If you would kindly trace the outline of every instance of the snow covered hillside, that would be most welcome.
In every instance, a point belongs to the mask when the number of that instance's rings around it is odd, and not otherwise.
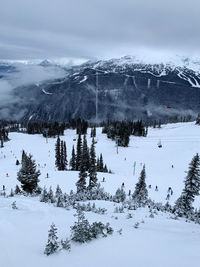
[[[48,257],[44,255],[44,248],[47,241],[49,227],[53,221],[58,229],[58,238],[65,238],[70,236],[70,228],[76,219],[73,215],[75,214],[75,209],[67,209],[55,207],[51,204],[41,203],[38,197],[28,197],[22,196],[6,197],[0,196],[0,267],[51,267],[55,266],[86,267],[100,266],[111,267],[129,266],[144,267],[183,267],[198,266],[200,259],[199,249],[200,245],[200,225],[187,222],[183,219],[174,220],[170,213],[163,213],[159,211],[151,217],[148,208],[141,208],[129,211],[125,209],[123,213],[114,213],[114,209],[121,204],[107,201],[89,201],[99,207],[107,209],[106,214],[101,215],[91,212],[84,212],[89,222],[100,221],[104,223],[109,222],[114,231],[113,235],[106,238],[101,238],[81,245],[73,244],[70,252],[60,252]],[[148,189],[149,197],[157,202],[166,203],[167,190],[170,186],[173,190],[173,195],[170,196],[169,203],[173,205],[176,200],[180,195],[183,188],[188,165],[195,154],[200,152],[200,127],[191,122],[164,125],[159,129],[150,128],[147,137],[131,137],[128,149],[120,147],[117,155],[115,143],[102,134],[100,128],[97,129],[97,137],[96,152],[97,156],[103,154],[104,163],[112,170],[112,174],[106,173],[98,173],[98,180],[107,192],[114,194],[123,182],[127,195],[130,189],[132,194],[144,163],[146,167],[146,183],[152,187]],[[9,133],[10,140],[0,151],[0,191],[4,185],[8,196],[11,189],[20,184],[17,180],[17,173],[20,167],[15,164],[17,159],[21,161],[22,150],[32,154],[41,172],[39,186],[48,188],[52,186],[54,192],[58,183],[63,192],[69,193],[71,189],[76,190],[75,184],[78,179],[78,171],[57,171],[55,167],[55,138],[48,139],[48,144],[42,135],[30,135],[18,133]],[[76,146],[77,136],[73,130],[67,130],[61,140],[66,141],[68,162],[71,157],[72,145]],[[200,208],[200,197],[196,197],[194,204],[196,208]],[[15,201],[18,209],[12,209],[11,204]],[[92,141],[88,133],[87,138],[89,147]],[[138,222],[140,224],[138,229],[133,226]],[[162,144],[162,148],[158,148],[159,139]],[[136,162],[135,174],[133,169],[134,162]],[[154,191],[157,185],[159,191]],[[122,235],[118,231],[122,228]],[[106,182],[102,182],[104,176]]]

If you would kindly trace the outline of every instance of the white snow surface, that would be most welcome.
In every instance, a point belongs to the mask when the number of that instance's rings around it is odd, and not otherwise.
[[[186,222],[184,219],[174,220],[170,218],[170,214],[158,212],[154,218],[150,218],[148,208],[128,212],[134,216],[130,219],[126,219],[127,213],[114,213],[115,203],[103,201],[94,201],[97,207],[106,208],[107,212],[104,216],[90,212],[85,213],[87,219],[91,222],[96,221],[109,222],[114,229],[114,234],[106,238],[100,238],[82,245],[72,244],[71,253],[62,251],[48,257],[43,254],[50,226],[53,221],[58,229],[58,236],[63,239],[70,236],[70,228],[75,220],[75,209],[67,210],[55,207],[51,204],[41,203],[38,197],[30,197],[18,196],[6,198],[0,195],[0,267],[60,267],[64,266],[77,267],[119,267],[123,266],[144,267],[182,267],[199,266],[200,258],[199,248],[200,244],[200,225]],[[113,194],[124,181],[126,192],[133,191],[143,165],[146,165],[147,185],[151,184],[153,189],[148,189],[150,197],[156,201],[166,203],[167,188],[171,186],[174,192],[169,202],[173,204],[180,194],[183,188],[183,182],[191,159],[200,149],[200,127],[193,123],[181,123],[164,125],[161,129],[149,129],[148,137],[131,137],[129,147],[125,148],[119,147],[119,154],[116,154],[116,147],[114,142],[101,133],[101,128],[97,129],[97,140],[96,151],[98,156],[102,152],[104,161],[113,173],[111,174],[98,173],[98,178],[105,190]],[[40,186],[55,189],[58,183],[63,191],[69,193],[71,189],[75,190],[75,184],[78,178],[78,172],[73,171],[55,171],[55,138],[48,139],[48,144],[41,135],[30,135],[18,133],[9,133],[10,140],[0,151],[0,190],[5,184],[7,195],[17,183],[17,172],[20,167],[15,165],[16,159],[21,160],[22,149],[32,154],[41,172],[40,181]],[[68,162],[70,158],[72,145],[77,143],[72,139],[77,138],[74,130],[67,130],[61,139],[66,141],[67,146]],[[15,200],[19,210],[13,210],[10,205]],[[195,207],[199,208],[200,199],[198,196],[195,200]],[[88,145],[91,145],[90,131],[88,129]],[[133,176],[133,164],[136,160],[136,172]],[[162,148],[158,148],[157,144],[160,139],[162,143]],[[133,226],[137,222],[141,223],[136,230]],[[121,236],[116,231],[123,228]],[[159,191],[154,191],[157,184]],[[49,179],[45,178],[48,171]],[[105,176],[105,183],[101,181]],[[174,168],[170,167],[173,163]]]

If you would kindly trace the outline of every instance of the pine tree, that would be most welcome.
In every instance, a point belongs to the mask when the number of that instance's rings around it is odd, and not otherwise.
[[[24,159],[25,160],[27,155],[26,154],[24,150],[23,149],[22,154],[21,164],[23,164]]]
[[[77,171],[80,170],[81,163],[82,149],[82,139],[80,133],[78,136],[77,146],[76,157],[76,169]]]
[[[40,197],[40,202],[44,202],[47,203],[49,199],[49,198],[46,188],[44,187],[42,191],[41,198]]]
[[[16,160],[16,165],[20,165],[20,164],[19,160]]]
[[[57,185],[56,190],[55,196],[57,199],[63,195],[61,194],[63,194],[61,189],[59,185]]]
[[[188,198],[188,194],[182,193],[180,197],[177,199],[175,203],[174,208],[177,214],[182,217],[183,216],[189,216],[192,212],[193,209],[192,204],[192,200],[189,196]]]
[[[123,187],[119,188],[118,188],[114,196],[113,195],[113,199],[114,201],[119,203],[120,202],[124,202],[126,198],[126,194],[123,188]]]
[[[144,165],[140,175],[139,180],[135,187],[135,190],[133,194],[133,198],[138,204],[143,206],[144,205],[146,204],[148,196],[148,193],[145,178],[146,180],[146,176],[145,165]]]
[[[53,203],[55,203],[55,200],[53,191],[51,185],[48,192],[48,202]]]
[[[85,216],[83,212],[79,206],[77,208],[77,214],[75,216],[77,217],[77,221],[71,228],[71,239],[76,242],[83,243],[89,241],[91,239],[90,232],[90,225],[87,219],[85,219]]]
[[[99,172],[103,172],[104,170],[104,166],[102,153],[100,154],[99,165]]]
[[[100,162],[99,157],[97,157],[97,160],[96,169],[98,173],[100,170]]]
[[[64,207],[63,200],[62,196],[59,196],[57,200],[57,202],[56,206],[58,207],[62,207],[63,208]]]
[[[59,170],[60,170],[60,166],[61,160],[60,156],[61,152],[60,143],[60,138],[58,135],[55,147],[55,158],[56,156],[55,164],[58,169]]]
[[[16,185],[15,189],[14,193],[15,191],[15,194],[21,194],[21,191],[18,185]]]
[[[52,226],[51,224],[48,236],[48,240],[45,248],[44,254],[46,254],[48,256],[58,251],[59,246],[57,240],[58,239],[57,234],[57,228],[56,228],[54,223],[52,223]]]
[[[104,166],[104,172],[107,173],[108,171],[106,163]]]
[[[185,179],[185,186],[181,195],[177,200],[174,207],[176,211],[180,216],[184,215],[188,215],[192,213],[193,207],[192,208],[192,203],[194,200],[195,196],[199,195],[200,185],[200,161],[198,153],[193,157],[193,158],[189,165],[189,169],[187,175]]]
[[[76,158],[74,146],[73,144],[72,151],[72,156],[70,162],[71,170],[76,170]]]
[[[89,160],[88,149],[86,135],[84,135],[83,144],[82,152],[82,156],[80,157],[84,157],[83,161],[82,163],[86,165],[84,167],[87,172],[89,165]]]
[[[70,240],[67,238],[64,240],[61,239],[61,246],[63,250],[65,250],[70,251],[71,249],[71,247]]]
[[[22,162],[22,166],[18,173],[17,174],[17,178],[21,183],[21,185],[24,191],[28,192],[26,193],[31,193],[37,188],[39,180],[38,178],[40,174],[40,173],[39,169],[37,172],[35,162],[32,158],[32,155],[26,156],[28,155],[24,154],[24,158]]]
[[[76,184],[77,188],[77,193],[80,193],[85,191],[86,189],[86,179],[87,175],[85,166],[86,166],[84,161],[84,157],[82,157],[80,169],[79,174],[79,179]]]
[[[60,151],[60,165],[59,170],[65,170],[65,165],[64,160],[65,162],[64,157],[64,143],[65,142],[61,141],[61,145],[59,146],[61,146]]]
[[[89,177],[89,184],[88,188],[91,189],[97,186],[97,181],[96,164],[96,158],[95,149],[94,138],[93,138],[91,147],[90,152],[90,160]]]
[[[66,142],[64,142],[64,161],[63,159],[64,163],[64,170],[67,170],[67,163],[68,165],[67,157],[67,153]]]
[[[185,180],[185,187],[183,191],[183,193],[189,197],[193,202],[195,196],[199,195],[200,185],[200,161],[198,153],[193,157],[193,158],[190,164],[189,163],[189,168],[187,176]]]

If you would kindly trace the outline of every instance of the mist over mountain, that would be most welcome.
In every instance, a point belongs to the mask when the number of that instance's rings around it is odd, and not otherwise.
[[[98,90],[98,121],[110,119],[143,119],[147,120],[162,119],[177,115],[182,116],[190,115],[195,117],[200,109],[200,61],[197,59],[193,59],[177,57],[173,60],[155,61],[131,56],[127,56],[117,59],[88,61],[80,65],[72,66],[60,64],[47,60],[35,64],[25,63],[0,63],[0,85],[3,89],[4,95],[0,103],[0,115],[1,119],[51,120],[64,121],[73,118],[80,118],[92,121],[96,120],[96,90]]]

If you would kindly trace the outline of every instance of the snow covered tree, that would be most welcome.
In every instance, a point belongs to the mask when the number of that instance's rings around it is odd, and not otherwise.
[[[79,175],[79,179],[76,184],[77,188],[77,193],[84,192],[86,188],[87,169],[87,145],[85,144],[82,151],[81,157],[81,161]]]
[[[49,189],[47,196],[48,194],[48,202],[53,203],[55,203],[55,200],[53,191],[51,185]]]
[[[41,197],[40,198],[40,202],[44,202],[47,203],[49,199],[48,193],[45,187],[44,187],[42,191]]]
[[[96,164],[96,158],[95,149],[94,138],[93,138],[91,147],[90,152],[90,160],[89,177],[89,184],[88,188],[91,189],[97,186],[97,181]]]
[[[22,155],[21,164],[22,164],[26,157],[27,156],[24,150],[22,151]]]
[[[63,200],[62,196],[59,196],[57,200],[56,206],[58,207],[62,207],[63,208],[64,207]]]
[[[59,185],[57,185],[55,195],[56,199],[57,198],[61,197],[62,195],[63,194],[61,189]]]
[[[193,158],[190,164],[189,163],[189,168],[185,181],[185,187],[183,191],[183,192],[186,196],[187,194],[189,199],[190,197],[192,201],[194,201],[194,197],[198,195],[199,194],[200,186],[200,161],[198,153],[193,157]]]
[[[84,192],[86,189],[86,181],[87,175],[85,167],[86,166],[84,162],[84,157],[82,157],[82,158],[79,174],[79,179],[76,184],[77,188],[77,193]]]
[[[81,134],[79,134],[78,137],[77,145],[76,158],[76,169],[77,171],[80,170],[81,163],[82,153],[82,141]]]
[[[185,179],[185,186],[181,195],[177,200],[175,203],[174,209],[175,209],[179,216],[183,216],[183,215],[187,216],[192,213],[193,208],[192,206],[195,196],[199,195],[200,185],[200,161],[198,153],[193,157],[193,158],[189,165],[189,169],[187,175]]]
[[[54,223],[52,223],[52,226],[51,224],[48,236],[48,240],[45,248],[44,253],[45,254],[48,256],[58,251],[59,246],[57,240],[58,239],[57,234],[57,228],[56,228]]]
[[[61,147],[59,146],[61,146],[60,142],[60,138],[58,135],[55,147],[55,158],[56,156],[55,164],[59,171],[60,167],[60,164],[61,160],[60,156],[61,152]]]
[[[62,249],[65,250],[70,251],[71,249],[71,247],[70,240],[67,238],[64,240],[61,239],[61,243],[60,241]]]
[[[75,215],[77,218],[77,220],[71,228],[71,239],[76,242],[83,243],[88,241],[91,239],[90,232],[90,225],[88,221],[85,217],[84,213],[78,205],[77,210],[77,214]]]
[[[139,180],[136,184],[134,193],[133,194],[133,198],[138,204],[143,206],[144,205],[146,204],[148,196],[148,193],[145,178],[146,180],[146,176],[145,165],[144,165],[140,175]]]
[[[104,166],[102,153],[100,154],[99,165],[99,172],[103,172],[104,170]]]
[[[70,162],[71,170],[76,170],[76,158],[74,146],[73,144],[72,151],[72,156]]]
[[[64,153],[64,160],[63,158],[64,166],[64,170],[67,170],[67,163],[68,165],[67,156],[67,150],[66,143],[64,140],[64,149],[63,147]]]
[[[84,135],[83,144],[82,152],[82,156],[80,157],[84,157],[85,170],[87,171],[89,167],[90,163],[89,160],[89,156],[87,142],[86,135]]]
[[[100,161],[98,156],[97,159],[96,168],[97,172],[99,172],[100,166]]]
[[[22,162],[22,166],[18,173],[17,174],[17,178],[21,183],[21,185],[24,191],[28,192],[26,193],[31,193],[37,188],[39,180],[38,178],[40,174],[40,173],[39,169],[37,172],[35,162],[32,158],[32,155],[27,156],[26,153]]]
[[[191,215],[193,209],[192,204],[192,199],[187,195],[189,194],[182,193],[180,197],[176,200],[174,207],[175,212],[176,210],[177,215],[181,217],[184,216],[189,217],[187,216]]]
[[[113,197],[113,201],[120,203],[118,202],[124,202],[126,198],[126,194],[123,188],[123,187],[119,188],[118,188],[114,196]]]
[[[15,194],[21,194],[21,190],[18,185],[16,185],[15,190]]]

